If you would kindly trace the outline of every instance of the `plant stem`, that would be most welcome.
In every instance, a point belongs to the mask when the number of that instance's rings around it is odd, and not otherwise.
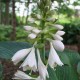
[[[41,57],[43,62],[45,62],[45,45],[41,48]],[[42,19],[40,25],[43,31],[44,28],[45,26],[45,21],[43,20]],[[42,33],[41,36],[41,44],[46,44],[44,42],[44,33]],[[44,13],[43,18],[45,18],[45,14]]]
[[[43,61],[45,61],[45,46],[43,46],[41,50],[41,56]],[[42,32],[41,37],[41,44],[44,44],[44,34]],[[43,25],[44,28],[44,22],[40,23]]]

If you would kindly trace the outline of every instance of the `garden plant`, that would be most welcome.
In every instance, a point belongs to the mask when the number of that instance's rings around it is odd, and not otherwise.
[[[64,30],[63,32],[64,28],[62,25],[58,24],[57,25],[58,18],[55,18],[53,17],[54,11],[52,8],[52,4],[54,0],[40,0],[38,1],[37,2],[37,8],[39,9],[38,13],[40,14],[33,13],[30,15],[32,16],[27,19],[27,25],[24,26],[25,34],[27,34],[28,39],[27,41],[29,42],[0,42],[0,58],[6,59],[7,60],[11,60],[14,65],[19,65],[19,67],[17,71],[14,74],[12,78],[13,80],[17,79],[22,80],[26,79],[24,80],[80,80],[79,78],[80,74],[80,56],[77,52],[65,49],[65,47],[62,41],[63,41],[63,37],[61,37],[65,34]],[[0,80],[2,80],[4,79],[3,72],[3,66],[4,65],[0,64]],[[66,5],[67,0],[61,1]],[[6,54],[7,52],[7,56]]]

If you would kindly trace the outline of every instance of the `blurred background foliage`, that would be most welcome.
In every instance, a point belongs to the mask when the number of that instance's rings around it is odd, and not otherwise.
[[[29,24],[31,24],[27,21],[30,16],[31,18],[31,14],[35,13],[39,14],[39,10],[37,6],[37,4],[38,0],[16,0],[18,1],[14,0],[7,0],[9,1],[4,0],[0,0],[0,41],[8,41],[10,40],[15,41],[13,40],[20,41],[27,41],[27,32],[24,31],[23,26]],[[80,8],[79,4],[80,6],[80,1],[78,0],[67,0],[67,2],[63,2],[63,0],[50,0],[54,3],[52,4],[52,8],[54,12],[55,13],[51,13],[53,14],[53,18],[57,18],[59,20],[55,23],[62,24],[64,27],[64,31],[67,33],[62,37],[64,37],[64,41],[62,41],[66,44],[76,44],[77,42],[77,35],[80,35]],[[21,9],[23,10],[21,14]],[[21,6],[22,5],[24,6]]]

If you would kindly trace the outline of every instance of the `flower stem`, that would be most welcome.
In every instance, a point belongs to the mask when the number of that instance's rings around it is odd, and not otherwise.
[[[41,57],[43,62],[45,62],[45,46],[46,45],[42,46],[41,51]],[[42,19],[40,25],[43,31],[44,28],[45,26],[45,21],[43,20]],[[41,44],[45,44],[44,39],[44,33],[42,33],[41,36]],[[45,18],[45,15],[43,15],[43,18]]]

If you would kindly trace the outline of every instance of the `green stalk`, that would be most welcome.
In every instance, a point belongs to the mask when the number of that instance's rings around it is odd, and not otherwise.
[[[45,45],[41,48],[41,57],[43,62],[45,62]],[[44,29],[45,25],[45,21],[44,20],[41,20],[40,24],[42,31]],[[41,44],[45,44],[44,40],[44,33],[42,33],[41,36]],[[43,14],[43,19],[45,18],[45,14]]]
[[[41,49],[41,56],[43,61],[45,61],[45,47],[44,45]],[[41,37],[41,44],[44,44],[44,34],[42,32]],[[42,28],[43,31],[44,24],[43,20],[41,23],[43,25],[41,26]]]

